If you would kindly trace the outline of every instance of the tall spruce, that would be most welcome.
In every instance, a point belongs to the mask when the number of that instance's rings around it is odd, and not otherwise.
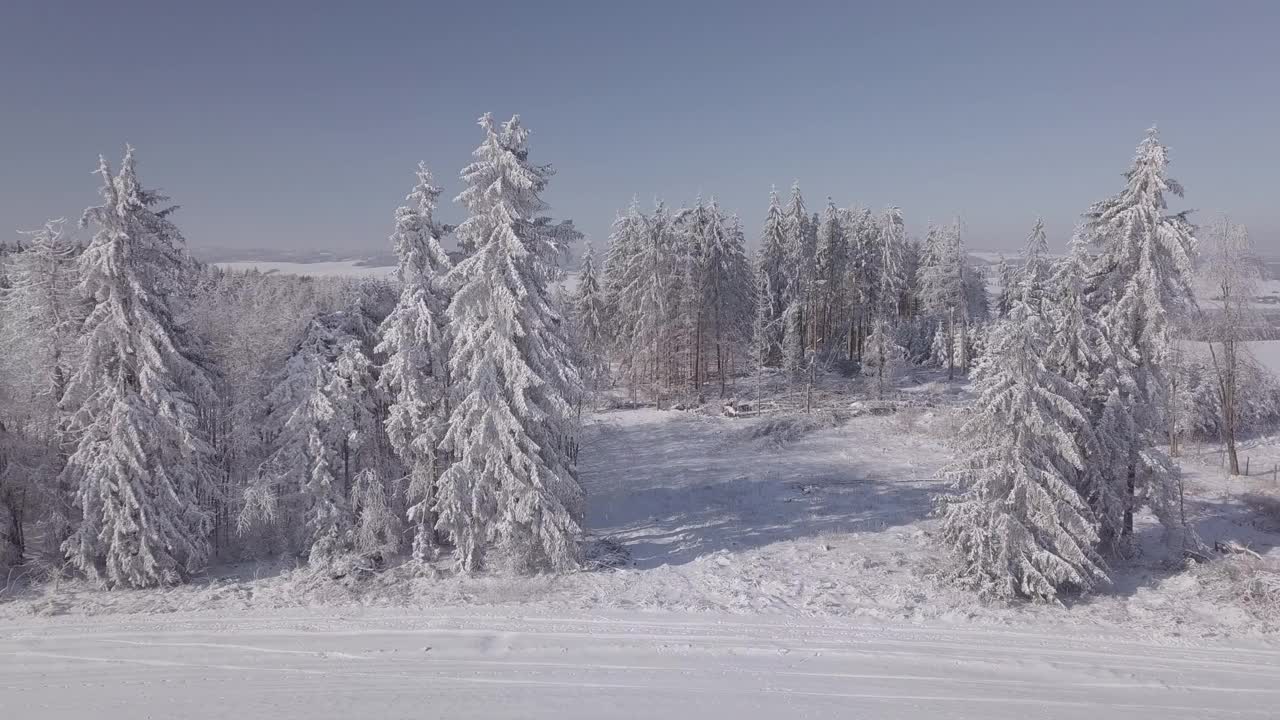
[[[780,202],[776,190],[771,190],[769,207],[766,216],[756,263],[756,273],[767,276],[759,283],[758,290],[768,294],[760,296],[759,325],[764,336],[756,339],[764,353],[760,360],[765,366],[778,367],[782,363],[783,329],[782,319],[786,310],[789,255],[786,227]]]
[[[1096,250],[1092,282],[1087,291],[1091,309],[1099,314],[1117,362],[1111,368],[1117,375],[1118,402],[1132,411],[1135,431],[1127,450],[1128,459],[1108,470],[1113,482],[1123,486],[1115,495],[1124,499],[1118,507],[1101,508],[1105,540],[1111,541],[1115,532],[1126,538],[1133,533],[1133,516],[1140,504],[1148,503],[1167,525],[1176,525],[1171,502],[1176,493],[1171,465],[1156,447],[1155,431],[1163,427],[1162,412],[1167,381],[1165,363],[1169,351],[1171,321],[1194,306],[1193,267],[1197,243],[1187,212],[1169,212],[1166,195],[1183,196],[1182,187],[1167,175],[1168,152],[1153,127],[1139,145],[1122,191],[1092,206],[1086,214],[1083,231]]]
[[[78,366],[70,379],[64,399],[74,410],[71,427],[75,442],[64,474],[76,490],[78,525],[62,546],[73,567],[115,585],[139,587],[176,583],[201,567],[210,553],[211,518],[206,506],[212,491],[209,443],[203,433],[194,397],[212,395],[210,377],[195,360],[179,318],[188,302],[193,268],[164,196],[142,187],[138,179],[133,147],[129,147],[118,174],[102,159],[99,166],[103,204],[86,210],[81,223],[96,230],[79,263],[83,293],[93,304],[84,323]]]
[[[444,443],[457,459],[440,479],[438,528],[453,538],[459,568],[470,571],[483,567],[488,551],[498,548],[518,570],[565,569],[578,564],[583,496],[570,455],[575,432],[573,399],[580,393],[580,378],[572,364],[562,319],[549,300],[548,285],[559,277],[555,263],[564,251],[563,237],[537,215],[546,208],[540,196],[552,174],[551,168],[528,162],[528,134],[517,116],[498,127],[488,113],[479,120],[486,137],[461,175],[465,188],[458,197],[469,216],[456,230],[462,244],[474,250],[448,275],[457,290],[448,312],[456,343],[451,363],[456,397]]]
[[[384,427],[393,450],[407,471],[407,519],[413,530],[413,554],[425,561],[437,551],[435,502],[437,482],[448,458],[440,448],[449,412],[448,404],[450,339],[446,316],[451,294],[445,279],[452,265],[440,242],[442,230],[433,218],[440,193],[424,163],[419,165],[416,185],[407,198],[408,204],[396,210],[396,225],[391,240],[398,259],[397,276],[401,289],[396,306],[380,326],[377,352],[385,355],[377,386],[389,399]]]

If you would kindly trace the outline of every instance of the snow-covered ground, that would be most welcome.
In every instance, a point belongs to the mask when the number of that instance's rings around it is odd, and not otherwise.
[[[987,604],[943,580],[931,498],[946,487],[936,472],[953,455],[942,439],[950,436],[965,389],[936,380],[903,388],[919,405],[890,416],[855,415],[835,378],[817,398],[824,410],[743,418],[646,408],[598,413],[585,429],[581,460],[594,558],[602,561],[586,571],[562,576],[514,577],[499,573],[465,577],[407,564],[361,580],[316,574],[287,559],[277,564],[221,568],[187,586],[151,591],[102,591],[83,582],[65,582],[0,602],[0,708],[21,707],[18,717],[125,717],[110,708],[142,703],[172,717],[653,717],[1049,717],[1273,717],[1280,695],[1280,585],[1267,585],[1280,557],[1280,489],[1266,477],[1225,479],[1211,447],[1192,446],[1186,456],[1188,516],[1209,544],[1236,542],[1260,554],[1224,556],[1190,569],[1166,550],[1153,519],[1140,518],[1141,556],[1113,565],[1114,588],[1063,606]],[[1261,462],[1280,461],[1280,442],[1260,437],[1247,447]]]
[[[1271,718],[1280,700],[1280,653],[1220,643],[1189,648],[1121,638],[1099,640],[1035,632],[997,632],[941,627],[638,612],[559,615],[434,610],[420,614],[292,612],[226,616],[210,614],[0,625],[0,704],[5,717],[56,720],[156,718],[259,718],[319,720],[325,718],[553,718],[560,720],[663,717],[741,720],[792,718],[902,718],[906,719],[1105,718],[1150,719]]]

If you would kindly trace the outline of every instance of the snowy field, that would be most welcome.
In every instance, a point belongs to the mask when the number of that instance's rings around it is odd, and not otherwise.
[[[568,576],[455,575],[398,567],[359,582],[317,575],[291,562],[224,569],[186,586],[159,591],[101,591],[76,581],[0,604],[0,706],[33,718],[133,717],[128,707],[165,708],[165,717],[638,717],[775,718],[779,717],[1042,718],[1108,717],[1153,718],[1273,717],[1280,700],[1280,612],[1247,592],[1248,569],[1234,558],[1187,570],[1167,557],[1153,519],[1142,518],[1142,556],[1113,570],[1114,589],[1064,606],[986,604],[938,579],[931,497],[945,486],[935,473],[951,454],[941,441],[954,425],[958,388],[930,382],[906,388],[923,406],[889,417],[853,416],[838,394],[819,398],[837,411],[743,419],[648,409],[600,412],[587,427],[581,459],[596,566]],[[1207,541],[1247,544],[1272,563],[1280,556],[1280,519],[1247,498],[1280,495],[1269,477],[1224,480],[1210,450],[1193,447],[1187,459],[1189,515]],[[1264,438],[1249,451],[1266,454],[1280,446]]]
[[[1226,645],[1182,647],[1114,638],[1104,640],[1031,632],[992,632],[950,627],[857,624],[799,619],[627,613],[557,615],[495,614],[435,610],[419,614],[292,612],[227,617],[210,614],[0,625],[0,703],[6,717],[51,719],[203,718],[554,718],[561,720],[662,717],[746,720],[813,717],[926,719],[1105,718],[1151,719],[1270,718],[1280,700],[1280,659],[1277,652]]]
[[[362,260],[343,260],[339,261],[305,262],[270,261],[231,261],[214,263],[220,268],[233,271],[243,271],[256,270],[265,274],[274,273],[316,277],[336,277],[390,279],[394,274],[396,268],[388,266],[368,266],[360,264]],[[566,292],[575,292],[577,285],[577,271],[566,272],[562,284]]]
[[[256,270],[263,273],[274,273],[321,277],[355,277],[388,278],[393,275],[395,268],[388,266],[371,267],[359,264],[361,260],[342,260],[338,261],[314,262],[256,261],[236,261],[215,263],[218,267],[228,270],[239,271]]]

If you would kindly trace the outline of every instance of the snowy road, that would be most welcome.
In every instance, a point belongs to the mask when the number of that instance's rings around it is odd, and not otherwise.
[[[435,617],[379,616],[355,619],[299,613],[235,619],[202,616],[55,621],[0,625],[0,717],[24,719],[223,718],[545,718],[595,720],[606,718],[913,718],[1160,718],[1273,718],[1280,714],[1280,651],[1223,646],[1184,647],[986,630],[759,622],[737,618],[637,614],[572,619],[496,617],[468,613]]]

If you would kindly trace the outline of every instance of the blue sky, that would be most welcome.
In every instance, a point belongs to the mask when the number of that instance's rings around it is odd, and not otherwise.
[[[193,246],[382,249],[417,162],[427,161],[452,197],[458,190],[457,174],[481,138],[475,119],[486,110],[502,118],[518,111],[532,132],[531,157],[559,170],[546,196],[556,217],[571,217],[600,245],[615,214],[634,195],[681,205],[701,192],[741,215],[750,235],[758,234],[771,184],[785,190],[797,178],[814,210],[830,196],[840,205],[903,206],[911,231],[960,215],[973,247],[1001,249],[1018,247],[1037,214],[1045,217],[1053,243],[1061,245],[1087,204],[1114,192],[1144,129],[1157,122],[1172,150],[1173,170],[1202,221],[1223,210],[1250,227],[1258,244],[1280,251],[1275,169],[1280,163],[1280,53],[1272,37],[1280,22],[1280,2],[900,2],[896,3],[606,2],[513,3],[117,2],[6,0],[0,31],[0,231],[36,227],[49,216],[75,217],[95,199],[97,154],[118,160],[125,141],[137,145],[144,183],[167,190],[183,208],[176,218]]]

